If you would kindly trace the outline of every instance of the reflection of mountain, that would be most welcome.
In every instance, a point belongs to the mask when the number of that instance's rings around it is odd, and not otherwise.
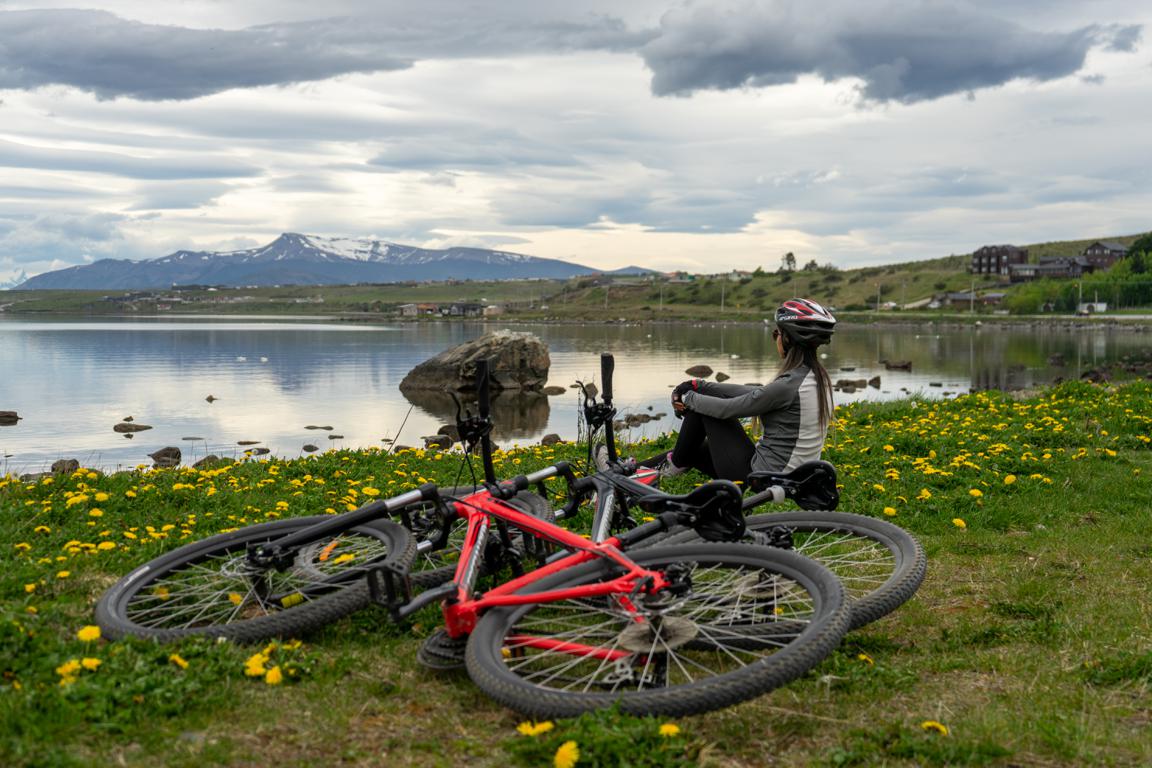
[[[494,424],[493,437],[498,443],[503,440],[537,437],[547,426],[550,414],[550,408],[547,397],[537,393],[505,391],[494,395],[491,404],[491,413]],[[447,424],[455,424],[456,406],[449,393],[432,391],[407,391],[402,393],[408,402]],[[477,402],[462,398],[464,407],[474,413],[478,412]]]

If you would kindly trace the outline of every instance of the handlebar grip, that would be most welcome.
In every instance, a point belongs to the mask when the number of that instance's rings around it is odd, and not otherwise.
[[[602,353],[601,360],[601,366],[603,393],[603,401],[610,405],[613,397],[613,386],[614,356],[610,353]]]
[[[476,361],[476,384],[478,396],[478,404],[479,414],[481,418],[488,418],[490,411],[489,374],[489,361],[487,358]]]

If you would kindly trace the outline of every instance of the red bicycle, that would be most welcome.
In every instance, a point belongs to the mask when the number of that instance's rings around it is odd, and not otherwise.
[[[603,541],[592,541],[518,508],[510,500],[534,485],[559,476],[569,483],[568,515],[597,488],[592,478],[577,479],[566,462],[497,483],[490,453],[486,364],[478,364],[480,415],[472,418],[484,450],[485,489],[467,496],[446,499],[433,484],[335,516],[282,521],[245,528],[185,546],[135,569],[102,595],[96,610],[97,621],[111,639],[128,635],[168,639],[200,634],[249,641],[302,633],[376,601],[398,621],[439,602],[445,626],[425,641],[420,658],[437,666],[464,664],[475,683],[498,701],[535,718],[565,717],[616,704],[630,714],[688,715],[717,709],[763,694],[802,675],[834,649],[848,628],[848,616],[842,587],[834,575],[815,562],[792,552],[751,544],[703,542],[672,547],[636,548],[636,544],[679,525],[706,531],[742,518],[740,489],[725,480],[708,483],[685,495],[662,495],[649,503],[652,520]],[[412,597],[408,572],[416,550],[409,530],[387,518],[430,505],[448,522],[467,521],[463,544],[452,580]],[[513,567],[512,578],[480,590],[480,572],[502,558]],[[527,573],[522,568],[528,541],[548,546],[535,547],[546,562]]]

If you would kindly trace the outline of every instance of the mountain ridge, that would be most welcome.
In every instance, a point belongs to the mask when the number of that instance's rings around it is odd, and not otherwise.
[[[235,286],[312,285],[438,281],[450,279],[563,279],[603,272],[580,264],[498,250],[469,247],[426,249],[382,240],[319,236],[287,232],[264,246],[234,251],[181,250],[151,260],[103,259],[87,264],[39,274],[13,287],[23,290],[60,289],[152,289],[191,284]],[[627,267],[604,274],[649,273],[653,271],[637,267]]]

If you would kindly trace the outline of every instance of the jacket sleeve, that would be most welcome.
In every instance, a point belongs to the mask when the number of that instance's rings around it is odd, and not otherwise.
[[[682,398],[687,408],[700,414],[717,418],[736,418],[762,415],[785,406],[791,402],[794,396],[795,387],[792,381],[793,372],[787,372],[778,377],[772,382],[762,387],[708,383],[698,391],[686,393]]]

